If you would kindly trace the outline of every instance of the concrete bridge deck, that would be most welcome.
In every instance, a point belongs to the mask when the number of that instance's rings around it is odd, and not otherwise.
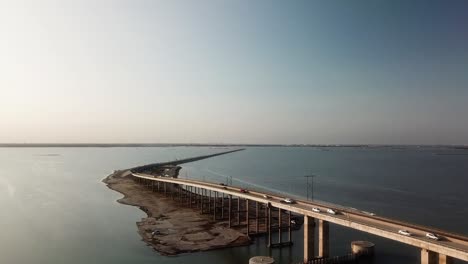
[[[431,228],[377,216],[373,216],[336,205],[327,204],[313,201],[298,200],[293,204],[286,204],[282,202],[285,197],[276,194],[251,191],[244,193],[240,191],[242,189],[232,186],[222,186],[218,184],[200,181],[156,176],[139,173],[132,173],[132,176],[141,180],[175,184],[186,187],[199,188],[237,197],[251,201],[266,204],[270,207],[274,207],[298,214],[304,215],[305,234],[304,235],[304,260],[310,259],[315,256],[313,243],[315,219],[318,219],[319,227],[319,256],[324,256],[328,255],[329,248],[328,241],[328,224],[329,222],[376,235],[417,247],[421,249],[421,259],[422,263],[451,263],[452,258],[468,261],[468,237],[463,236]],[[425,237],[427,232],[438,234],[442,238],[438,241],[429,239]],[[405,236],[398,233],[401,228],[411,232],[413,236]],[[329,214],[325,211],[330,208],[338,211],[336,215]],[[313,207],[319,208],[322,211],[319,213],[312,211]],[[264,198],[265,194],[269,198]]]

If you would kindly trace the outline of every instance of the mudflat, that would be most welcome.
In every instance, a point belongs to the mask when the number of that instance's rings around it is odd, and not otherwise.
[[[248,236],[234,229],[228,228],[228,221],[213,221],[211,215],[202,215],[197,210],[186,207],[177,203],[170,198],[135,183],[131,178],[129,170],[117,171],[105,178],[103,181],[109,188],[121,193],[125,196],[117,201],[120,203],[139,207],[148,215],[137,223],[138,231],[144,241],[162,255],[176,255],[182,253],[201,251],[237,246],[247,245],[251,242]]]

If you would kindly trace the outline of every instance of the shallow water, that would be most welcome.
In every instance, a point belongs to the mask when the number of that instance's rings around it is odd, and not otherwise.
[[[259,239],[251,246],[169,257],[160,256],[141,241],[135,224],[144,214],[137,208],[119,204],[115,201],[122,196],[108,189],[101,180],[114,170],[149,163],[207,154],[225,150],[205,147],[150,148],[0,148],[0,205],[3,210],[0,216],[1,236],[0,263],[235,263],[247,263],[250,256],[270,253],[282,263],[301,261],[302,257],[302,235],[300,231],[293,234],[295,245],[291,248],[268,250],[265,246],[264,239]],[[465,220],[468,216],[468,178],[468,151],[443,148],[325,148],[255,147],[244,151],[184,165],[180,176],[222,182],[232,177],[233,183],[251,189],[259,188],[284,193],[289,196],[306,196],[304,175],[314,173],[314,198],[377,213],[377,214],[437,227],[468,235],[468,226]],[[376,263],[415,263],[420,255],[417,249],[384,239],[332,225],[331,230],[331,253],[335,255],[348,253],[351,240],[366,239],[377,243]]]

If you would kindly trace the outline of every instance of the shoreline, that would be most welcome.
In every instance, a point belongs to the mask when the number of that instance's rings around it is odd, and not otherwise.
[[[162,255],[171,256],[186,253],[224,248],[249,245],[251,241],[249,237],[243,233],[235,229],[229,228],[227,221],[213,221],[211,216],[199,214],[196,210],[181,206],[171,199],[137,184],[128,177],[130,170],[124,170],[120,171],[116,171],[103,179],[102,181],[110,189],[122,194],[124,196],[116,201],[119,203],[137,207],[148,215],[136,223],[138,232],[144,242]]]

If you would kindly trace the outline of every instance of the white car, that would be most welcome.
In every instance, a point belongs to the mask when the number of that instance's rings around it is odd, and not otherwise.
[[[439,240],[440,239],[436,234],[430,233],[426,233],[426,237],[434,240]]]
[[[296,202],[292,199],[290,198],[289,198],[285,198],[281,201],[288,204],[292,204]]]
[[[263,198],[267,199],[271,198],[267,195],[265,194],[264,193]]]
[[[411,233],[409,231],[405,230],[399,230],[398,233],[402,235],[409,236],[411,236]]]
[[[314,207],[313,209],[312,207],[312,211],[318,213],[319,213],[322,211],[318,208]]]
[[[363,213],[371,216],[375,216],[376,214],[371,212],[363,211],[361,212]]]
[[[335,215],[337,212],[335,210],[331,209],[327,209],[327,213]]]

